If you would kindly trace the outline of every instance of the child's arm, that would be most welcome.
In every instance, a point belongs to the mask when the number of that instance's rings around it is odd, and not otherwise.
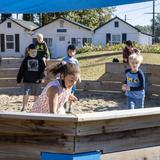
[[[77,101],[79,99],[77,97],[72,94],[69,96],[69,101]]]
[[[50,87],[47,92],[49,101],[49,107],[50,113],[52,113],[57,114],[58,106],[58,94],[59,90],[58,87],[52,86],[54,87]]]
[[[20,83],[23,77],[25,70],[26,72],[26,66],[25,68],[26,64],[25,66],[26,62],[26,59],[25,61],[24,59],[20,67],[19,71],[17,75],[17,83]]]

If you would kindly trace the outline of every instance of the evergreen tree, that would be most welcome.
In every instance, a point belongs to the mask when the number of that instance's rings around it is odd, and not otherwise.
[[[13,15],[11,14],[1,14],[1,20],[2,22],[6,20],[6,19],[11,17]]]

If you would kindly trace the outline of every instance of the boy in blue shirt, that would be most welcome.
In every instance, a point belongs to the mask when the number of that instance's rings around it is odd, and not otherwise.
[[[79,66],[79,64],[78,60],[74,57],[76,52],[76,49],[74,45],[69,45],[67,49],[67,56],[62,59],[62,63],[64,64],[69,63],[75,64]],[[68,112],[73,112],[72,102],[69,102]],[[71,92],[74,96],[74,94],[76,91],[77,89],[75,84],[72,88]]]
[[[145,89],[145,78],[143,72],[139,68],[143,60],[142,54],[141,56],[140,53],[134,53],[129,56],[129,61],[130,69],[128,69],[125,71],[126,77],[125,83],[122,86],[122,90],[125,91],[125,95],[127,96],[127,100],[128,106],[129,109],[144,108]]]

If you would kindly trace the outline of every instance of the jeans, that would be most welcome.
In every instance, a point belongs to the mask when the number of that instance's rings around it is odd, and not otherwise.
[[[128,110],[129,109],[133,109],[144,108],[144,98],[138,99],[136,99],[131,97],[127,97]]]

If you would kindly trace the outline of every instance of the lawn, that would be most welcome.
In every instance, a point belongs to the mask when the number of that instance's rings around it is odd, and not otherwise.
[[[104,57],[97,58],[91,59],[92,58],[87,59],[79,60],[81,68],[81,76],[83,80],[95,80],[99,78],[105,71],[105,63],[108,62],[112,62],[113,57],[114,58],[118,58],[122,63],[122,55],[117,55],[119,56],[112,55],[114,56]],[[160,54],[147,53],[143,53],[144,61],[143,63],[150,64],[160,64]],[[93,56],[94,55],[99,54],[103,54],[106,52],[102,51],[104,52],[96,52],[92,53]],[[89,55],[88,54],[86,53],[84,54],[79,54],[78,57],[85,56]],[[91,54],[90,52],[89,54],[90,56]]]

